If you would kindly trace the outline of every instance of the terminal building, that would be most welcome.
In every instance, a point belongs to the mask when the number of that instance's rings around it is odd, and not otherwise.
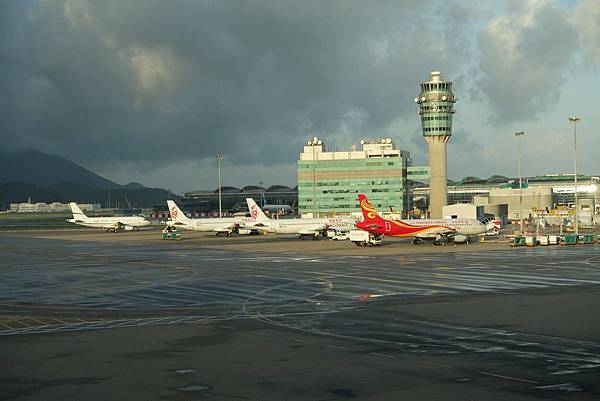
[[[408,180],[426,180],[429,176],[429,167],[413,167],[409,151],[397,149],[391,138],[375,140],[363,140],[346,151],[327,151],[325,141],[315,137],[307,142],[298,160],[298,210],[300,215],[319,216],[341,214],[349,214],[360,210],[357,199],[357,194],[364,193],[374,206],[382,210],[393,210],[406,213],[412,206],[412,195],[408,184]]]
[[[247,211],[246,198],[253,198],[260,206],[271,205],[291,206],[293,208],[297,207],[298,192],[297,187],[292,188],[284,185],[272,185],[267,188],[257,185],[248,185],[241,188],[230,186],[222,186],[221,190],[222,208],[223,212],[227,215],[242,211]],[[181,206],[184,211],[188,212],[193,216],[218,216],[219,194],[218,188],[213,190],[203,190],[191,191],[184,194],[181,201]],[[166,211],[166,205],[161,205],[160,211],[163,207]]]
[[[71,210],[69,204],[57,202],[48,203],[32,203],[29,198],[28,202],[20,203],[11,203],[9,210],[10,212],[19,213],[50,213],[67,212]],[[78,206],[84,211],[96,211],[100,209],[100,204],[78,203]]]
[[[448,204],[467,203],[487,206],[507,204],[508,208],[505,216],[499,216],[513,221],[521,218],[528,219],[541,215],[550,216],[562,213],[568,218],[574,213],[574,198],[575,190],[573,174],[549,174],[545,175],[523,178],[522,191],[519,187],[518,179],[495,175],[487,179],[470,176],[456,182],[448,181]],[[582,224],[592,224],[598,219],[593,216],[600,216],[600,177],[592,176],[578,175],[577,191],[579,208],[578,213],[579,219]],[[427,207],[429,195],[429,186],[417,181],[413,190],[414,198],[422,209]]]

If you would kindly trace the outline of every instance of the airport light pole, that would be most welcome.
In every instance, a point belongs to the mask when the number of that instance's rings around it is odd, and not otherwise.
[[[573,140],[574,146],[573,150],[574,160],[574,202],[575,206],[574,223],[575,235],[578,235],[578,193],[577,186],[578,182],[577,171],[577,142],[576,129],[577,123],[581,120],[577,117],[569,117],[569,121],[573,123]]]
[[[520,229],[522,235],[524,231],[523,216],[523,196],[522,187],[521,156],[521,138],[525,135],[524,131],[520,131],[515,133],[516,138],[517,136],[518,148],[518,169],[519,179],[520,201],[520,208],[519,212],[520,218]]]
[[[222,199],[221,194],[222,196],[221,187],[221,162],[223,158],[224,157],[222,153],[220,153],[216,155],[218,162],[218,191],[219,211],[219,218],[223,217],[222,216]]]

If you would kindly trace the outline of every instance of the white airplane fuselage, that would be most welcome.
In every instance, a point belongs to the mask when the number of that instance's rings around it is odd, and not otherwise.
[[[278,234],[310,234],[324,230],[328,228],[333,228],[343,230],[349,230],[353,229],[355,221],[353,218],[339,217],[334,218],[306,218],[274,219],[259,221],[254,225],[262,231]]]
[[[137,217],[88,217],[85,219],[78,218],[68,219],[69,222],[80,225],[89,227],[109,229],[118,229],[123,228],[127,230],[141,227],[149,225],[151,223],[142,217]]]
[[[236,227],[244,225],[244,222],[249,218],[203,218],[179,220],[170,220],[167,224],[175,227],[193,231],[204,232],[227,231]]]

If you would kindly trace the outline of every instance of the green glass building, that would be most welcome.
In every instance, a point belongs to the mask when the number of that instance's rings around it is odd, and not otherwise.
[[[304,214],[320,215],[347,214],[360,211],[357,199],[357,193],[364,193],[377,208],[387,211],[394,210],[398,212],[404,212],[410,209],[412,203],[407,181],[410,177],[411,160],[409,152],[396,149],[390,138],[374,141],[361,141],[360,147],[355,146],[349,151],[327,152],[323,141],[315,137],[306,144],[298,162],[298,197],[299,213]],[[421,177],[428,172],[428,168],[420,168],[412,171]]]

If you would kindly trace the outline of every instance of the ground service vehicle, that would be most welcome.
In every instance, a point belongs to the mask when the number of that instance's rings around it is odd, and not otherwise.
[[[382,241],[380,235],[375,235],[366,231],[360,230],[351,230],[348,236],[350,241],[351,241],[358,246],[377,246],[381,245]]]

